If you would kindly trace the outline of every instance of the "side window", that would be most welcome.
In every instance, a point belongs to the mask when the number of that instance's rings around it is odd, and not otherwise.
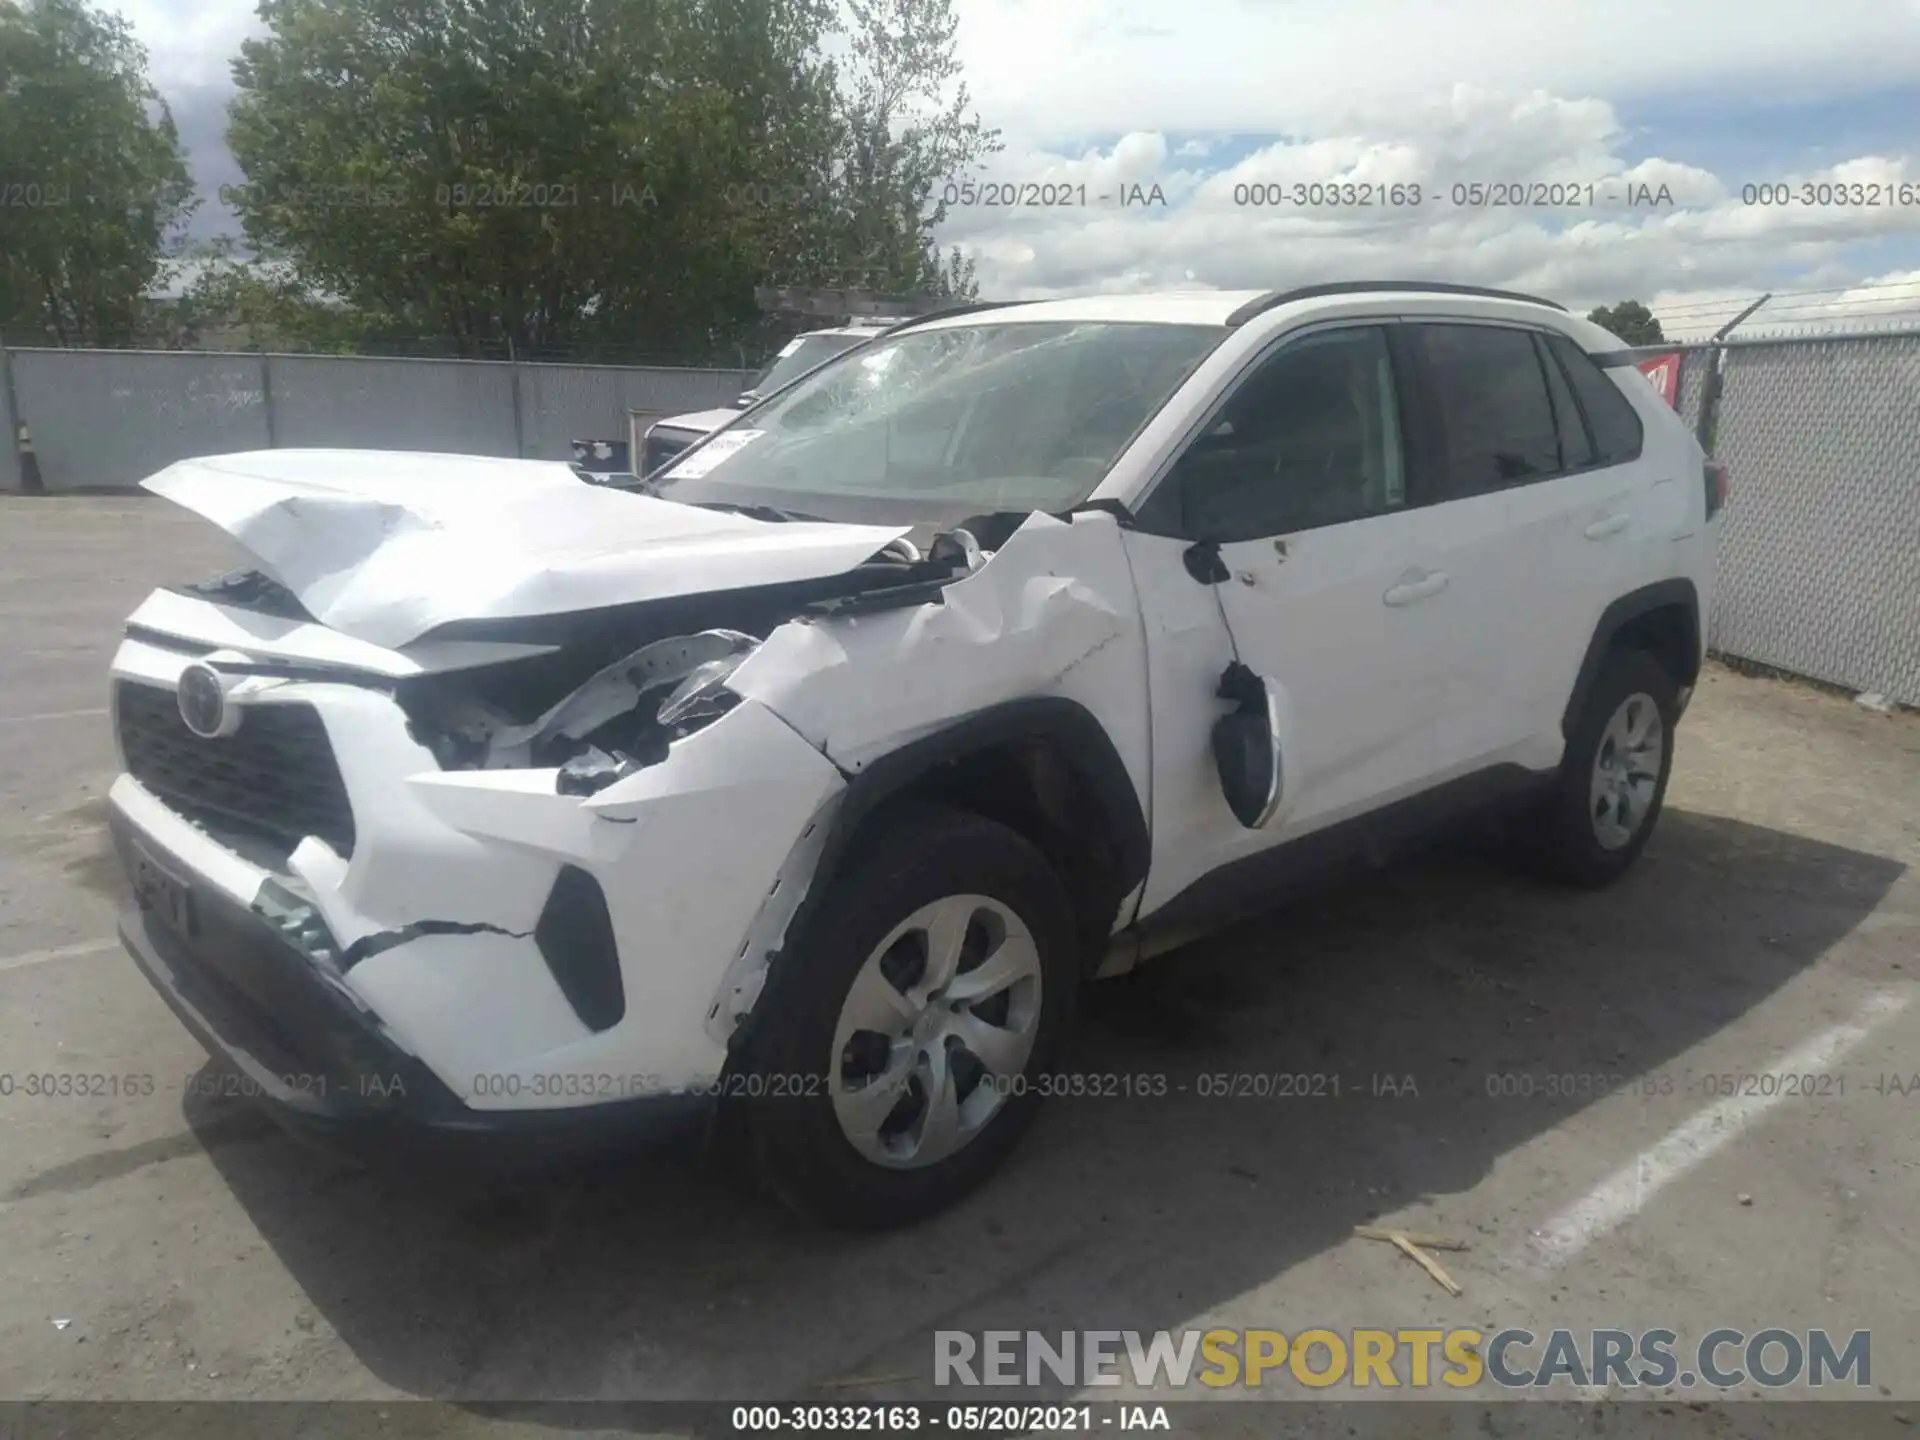
[[[1546,337],[1535,335],[1533,340],[1546,378],[1560,445],[1562,469],[1576,470],[1595,464],[1596,451],[1580,409],[1559,363],[1546,349]]]
[[[1580,347],[1562,335],[1550,336],[1548,343],[1569,379],[1593,434],[1600,464],[1624,464],[1639,457],[1645,434],[1639,415],[1613,382]]]
[[[1437,404],[1443,444],[1439,499],[1459,499],[1546,477],[1561,472],[1560,438],[1548,393],[1546,375],[1529,331],[1493,326],[1424,323],[1409,326],[1417,351],[1423,358]]]
[[[1378,327],[1352,327],[1321,332],[1283,345],[1249,373],[1205,432],[1193,442],[1148,503],[1151,517],[1184,537],[1228,543],[1335,525],[1387,512],[1407,503],[1399,408],[1385,331]]]

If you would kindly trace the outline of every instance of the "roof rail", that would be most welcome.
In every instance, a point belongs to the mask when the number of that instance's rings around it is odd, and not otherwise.
[[[1227,317],[1226,326],[1236,327],[1269,310],[1290,302],[1326,296],[1375,292],[1429,293],[1513,300],[1544,306],[1565,312],[1567,308],[1553,301],[1517,292],[1444,282],[1393,281],[1349,281],[1327,283],[1268,293],[1240,307]]]
[[[1034,303],[1030,301],[980,301],[963,303],[912,317],[890,326],[880,334],[891,335],[907,328],[920,325],[930,321],[970,313],[1007,308]]]

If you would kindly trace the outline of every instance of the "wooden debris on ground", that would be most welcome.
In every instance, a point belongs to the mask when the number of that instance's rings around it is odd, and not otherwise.
[[[1360,1225],[1353,1228],[1356,1237],[1391,1243],[1399,1250],[1422,1266],[1432,1278],[1452,1295],[1458,1297],[1463,1293],[1461,1287],[1427,1250],[1463,1251],[1469,1248],[1466,1242],[1438,1236],[1383,1227]]]

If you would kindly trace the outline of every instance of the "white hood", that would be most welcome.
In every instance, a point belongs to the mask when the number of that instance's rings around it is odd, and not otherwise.
[[[761,521],[586,484],[564,463],[408,452],[334,450],[270,450],[179,461],[144,482],[144,488],[190,509],[229,533],[321,623],[383,647],[401,646],[450,621],[558,614],[655,599],[828,577],[860,565],[909,528]]]
[[[706,434],[718,429],[739,418],[744,412],[739,407],[728,407],[695,412],[689,412],[664,418],[656,423],[663,427]]]

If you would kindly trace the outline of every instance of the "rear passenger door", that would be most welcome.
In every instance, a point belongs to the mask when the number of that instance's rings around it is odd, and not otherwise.
[[[1453,577],[1453,621],[1464,627],[1439,704],[1436,779],[1447,779],[1508,762],[1540,770],[1557,763],[1563,743],[1559,725],[1571,685],[1602,609],[1625,588],[1644,524],[1636,508],[1637,416],[1597,368],[1592,373],[1633,420],[1633,439],[1610,431],[1603,447],[1554,343],[1571,343],[1515,323],[1414,320],[1407,331],[1420,376],[1424,441],[1435,452],[1435,506],[1425,514],[1425,535],[1440,567]]]

